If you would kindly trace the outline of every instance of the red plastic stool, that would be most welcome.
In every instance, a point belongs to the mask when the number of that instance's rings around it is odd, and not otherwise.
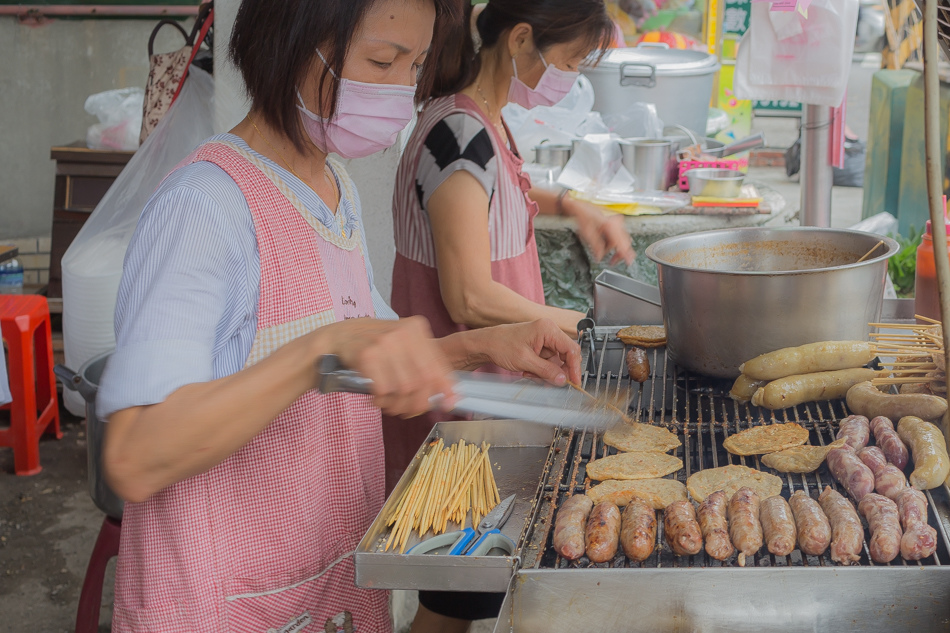
[[[55,378],[53,372],[53,356],[49,310],[46,298],[38,295],[0,295],[0,329],[9,349],[8,370],[12,402],[0,408],[10,410],[10,428],[0,431],[0,446],[13,448],[16,475],[31,475],[41,472],[39,456],[39,440],[44,431],[60,439],[61,435]]]
[[[121,521],[107,516],[104,520],[88,565],[79,601],[76,620],[75,633],[97,633],[99,626],[100,612],[105,574],[108,563],[112,558],[118,555],[121,531]]]

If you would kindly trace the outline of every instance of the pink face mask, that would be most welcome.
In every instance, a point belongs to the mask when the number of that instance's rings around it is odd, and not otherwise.
[[[411,121],[414,111],[415,86],[366,83],[345,79],[339,79],[337,107],[333,119],[329,121],[307,109],[299,92],[298,97],[302,123],[312,142],[324,152],[331,152],[348,159],[365,157],[392,146],[396,141],[397,135]],[[319,58],[327,64],[321,53],[317,51]]]
[[[562,100],[571,89],[579,74],[578,72],[563,71],[546,62],[539,50],[538,54],[546,68],[534,89],[531,88],[518,78],[517,68],[514,57],[511,57],[515,76],[511,79],[507,101],[516,103],[527,109],[539,106],[551,106]]]

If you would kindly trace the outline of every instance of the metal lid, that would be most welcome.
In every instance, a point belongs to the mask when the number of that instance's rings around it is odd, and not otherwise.
[[[641,45],[635,48],[621,48],[609,50],[596,66],[583,66],[582,71],[586,73],[599,70],[614,71],[625,64],[649,65],[655,67],[657,75],[667,76],[700,75],[715,72],[719,67],[717,56],[698,51],[667,48]]]

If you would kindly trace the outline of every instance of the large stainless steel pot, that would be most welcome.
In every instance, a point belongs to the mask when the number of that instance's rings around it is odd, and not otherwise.
[[[677,365],[702,374],[726,378],[738,377],[740,364],[756,356],[780,348],[827,340],[865,340],[870,332],[868,323],[880,320],[888,258],[900,249],[895,240],[857,231],[805,227],[724,229],[669,237],[647,247],[646,256],[656,263],[670,356]],[[857,263],[880,239],[886,242],[872,258]]]
[[[595,96],[594,108],[605,116],[624,113],[632,102],[653,103],[661,120],[667,125],[683,125],[701,136],[705,135],[714,76],[720,65],[716,56],[697,51],[641,46],[636,48],[611,49],[595,66],[583,65],[580,70],[591,82]]]
[[[66,388],[79,392],[86,402],[87,438],[87,462],[89,493],[97,507],[112,518],[121,519],[123,512],[124,503],[105,481],[102,466],[102,453],[106,422],[96,415],[96,398],[101,377],[111,352],[92,358],[75,372],[62,365],[56,365],[54,371]]]

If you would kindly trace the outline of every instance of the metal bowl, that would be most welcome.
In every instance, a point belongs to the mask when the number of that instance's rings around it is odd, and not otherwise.
[[[686,175],[689,185],[689,191],[692,196],[720,198],[735,198],[739,196],[746,174],[735,170],[718,168],[698,168],[687,171]]]
[[[724,229],[674,236],[655,242],[646,249],[646,257],[657,263],[663,315],[670,356],[678,366],[713,377],[736,378],[739,365],[752,358],[777,349],[828,340],[866,340],[871,330],[868,323],[880,320],[888,259],[900,249],[893,239],[857,231],[809,227]],[[886,246],[864,262],[857,261],[882,239]]]

